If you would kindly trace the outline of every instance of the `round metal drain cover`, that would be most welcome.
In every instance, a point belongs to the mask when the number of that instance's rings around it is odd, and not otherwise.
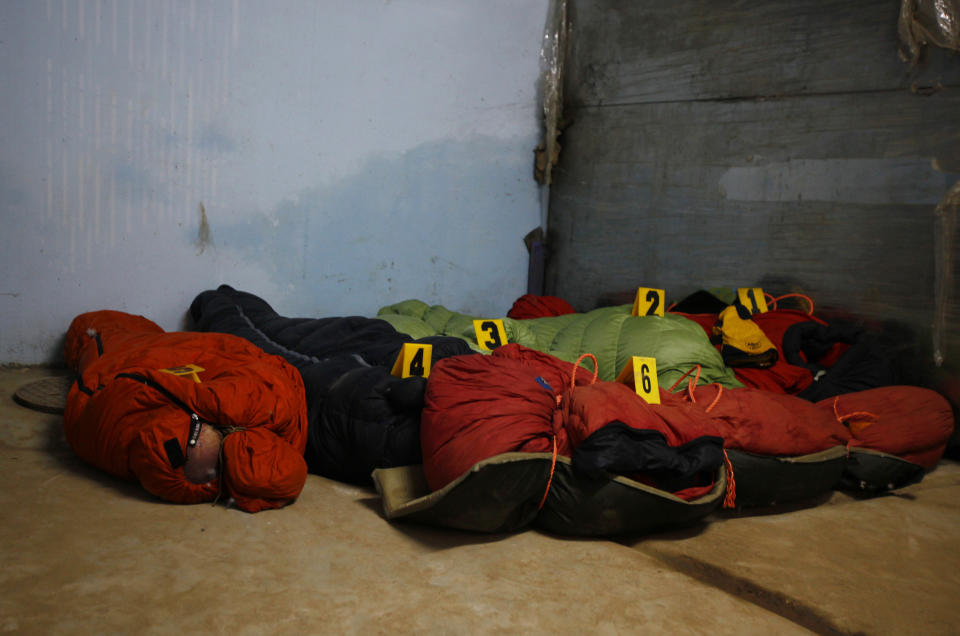
[[[14,393],[14,400],[20,405],[43,412],[57,414],[63,414],[65,409],[68,394],[74,380],[73,376],[53,376],[31,382],[21,386]]]

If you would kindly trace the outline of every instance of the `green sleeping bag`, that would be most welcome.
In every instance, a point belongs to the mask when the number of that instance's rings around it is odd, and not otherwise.
[[[632,356],[654,357],[657,361],[658,379],[661,387],[668,389],[684,374],[697,366],[701,366],[699,384],[718,383],[729,389],[742,386],[698,324],[681,316],[668,314],[664,317],[631,315],[632,305],[598,308],[586,313],[522,320],[502,318],[508,341],[547,353],[573,364],[582,353],[593,353],[599,361],[599,379],[613,382]],[[456,336],[465,339],[475,350],[480,350],[472,321],[489,316],[472,316],[451,311],[440,305],[429,305],[418,300],[408,300],[379,309],[378,317],[390,323],[399,331],[416,338],[432,335]]]

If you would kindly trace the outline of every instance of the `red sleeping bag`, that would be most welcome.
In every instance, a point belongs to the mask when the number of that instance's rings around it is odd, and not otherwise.
[[[777,360],[772,366],[765,368],[755,368],[743,366],[733,367],[736,378],[746,386],[768,391],[793,395],[801,392],[812,384],[813,376],[809,369],[787,362],[783,349],[784,334],[791,326],[803,322],[814,321],[822,323],[819,319],[802,311],[787,309],[776,309],[766,312],[753,315],[751,319],[777,348],[778,354]],[[693,314],[677,313],[698,323],[708,335],[712,335],[713,326],[719,317],[715,314]],[[837,343],[821,363],[828,367],[848,345]]]
[[[696,405],[708,412],[713,421],[713,434],[724,438],[726,448],[740,450],[760,455],[794,457],[815,453],[839,445],[846,445],[850,438],[850,431],[829,413],[810,402],[794,396],[750,388],[722,389],[718,384],[697,387],[693,393]]]
[[[932,468],[941,458],[954,428],[954,418],[951,406],[943,396],[933,390],[912,386],[888,386],[845,394],[817,402],[816,406],[829,415],[848,424],[852,437],[850,446],[885,452],[928,469]]]
[[[623,384],[595,381],[593,374],[578,366],[575,385],[571,387],[574,365],[513,343],[496,349],[490,356],[475,355],[447,358],[435,364],[428,381],[421,421],[421,435],[424,475],[431,490],[438,490],[469,470],[477,462],[507,452],[552,452],[555,439],[557,454],[569,456],[595,433],[611,424],[654,435],[652,454],[655,460],[672,461],[685,467],[704,465],[710,450],[699,456],[695,451],[683,456],[671,450],[703,437],[710,420],[702,411],[662,391],[669,404],[650,406]],[[601,455],[607,458],[623,449],[624,436],[617,433],[615,438],[607,438],[601,447],[593,449],[591,459]],[[711,483],[684,491],[690,498],[710,489]],[[715,439],[717,467],[723,441]]]
[[[551,296],[541,296],[530,294],[525,294],[517,299],[513,304],[507,315],[511,319],[531,319],[564,315],[577,312],[570,304],[562,298]]]
[[[686,449],[709,438],[715,440],[719,452],[723,444],[711,419],[703,410],[664,390],[660,390],[661,404],[649,404],[626,385],[614,382],[597,382],[591,385],[577,387],[565,394],[562,401],[564,426],[571,449],[579,449],[574,461],[583,457],[584,442],[596,447],[596,441],[602,437],[593,435],[605,427],[612,428],[621,423],[636,431],[654,431],[662,435],[667,446]],[[687,500],[702,496],[711,490],[714,481],[700,481],[700,485],[685,484],[677,489],[665,487],[655,479],[643,474],[629,473],[629,477],[637,481],[672,491],[674,495]],[[690,459],[674,455],[668,459],[689,463]],[[624,452],[637,447],[626,446]],[[659,464],[668,458],[661,457]],[[691,456],[697,458],[695,449]]]
[[[492,354],[449,357],[435,363],[428,379],[421,421],[421,441],[425,479],[432,490],[438,490],[464,473],[476,462],[507,452],[550,452],[553,447],[553,437],[556,432],[559,454],[569,455],[569,445],[561,422],[554,423],[557,393],[570,383],[573,365],[546,354],[513,343],[496,349]],[[590,374],[582,369],[577,375],[579,382],[588,383]]]
[[[232,498],[240,509],[251,512],[280,507],[295,500],[305,483],[307,471],[303,455],[307,437],[306,399],[300,373],[280,357],[269,355],[240,337],[213,333],[168,333],[144,317],[113,311],[99,311],[78,315],[68,329],[65,346],[66,363],[79,375],[69,394],[64,417],[66,441],[82,459],[120,478],[138,480],[147,491],[168,501],[187,504],[213,500],[220,495]],[[210,479],[201,483],[187,478],[195,447],[189,444],[201,434],[222,442],[222,448],[212,447]]]
[[[832,490],[840,482],[847,463],[847,444],[851,436],[846,427],[810,401],[794,396],[751,388],[726,389],[717,384],[698,388],[691,393],[696,406],[711,416],[715,434],[723,438],[730,463],[734,495],[728,494],[728,500],[735,500],[739,507],[767,506],[812,498]],[[690,396],[689,388],[683,395]]]

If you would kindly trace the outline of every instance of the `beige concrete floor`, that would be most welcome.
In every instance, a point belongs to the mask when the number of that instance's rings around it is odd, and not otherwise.
[[[375,492],[311,476],[298,502],[284,509],[251,514],[209,505],[177,506],[153,499],[135,484],[121,483],[79,462],[63,441],[59,417],[22,408],[10,399],[16,387],[50,373],[40,368],[0,369],[0,632],[35,634],[154,634],[177,633],[252,634],[500,633],[629,634],[782,634],[799,633],[960,634],[960,463],[945,461],[921,483],[886,497],[861,501],[836,492],[812,505],[743,514],[720,513],[699,526],[669,533],[613,540],[573,540],[530,531],[509,535],[484,536],[384,521]]]

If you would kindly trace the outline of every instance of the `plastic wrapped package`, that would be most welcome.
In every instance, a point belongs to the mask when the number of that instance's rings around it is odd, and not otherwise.
[[[927,45],[931,44],[960,52],[960,0],[902,0],[898,28],[901,41],[901,57],[912,64],[916,64]]]
[[[567,0],[551,0],[543,42],[540,53],[542,102],[544,121],[544,137],[536,150],[535,177],[540,184],[550,185],[552,168],[558,161],[560,148],[558,142],[561,127],[563,99],[562,93],[563,85],[565,52],[568,32],[567,11]]]

